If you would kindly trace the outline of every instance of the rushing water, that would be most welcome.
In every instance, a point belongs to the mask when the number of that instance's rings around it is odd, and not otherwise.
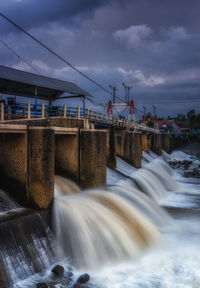
[[[56,197],[54,203],[54,223],[57,247],[55,247],[47,229],[41,223],[43,234],[35,233],[33,239],[34,244],[31,250],[35,256],[39,258],[46,270],[22,281],[20,279],[26,278],[37,271],[33,266],[31,256],[28,263],[21,250],[16,259],[24,259],[22,263],[23,273],[14,272],[14,276],[9,275],[15,282],[14,287],[33,288],[39,282],[48,282],[52,280],[51,267],[57,263],[55,256],[60,257],[60,263],[66,268],[73,265],[74,281],[81,272],[88,272],[91,277],[88,287],[105,288],[194,288],[200,287],[200,254],[199,250],[200,232],[199,222],[200,218],[200,179],[190,178],[184,178],[182,169],[171,169],[166,161],[181,161],[185,160],[192,161],[194,167],[200,166],[200,161],[194,157],[177,150],[170,155],[166,153],[161,158],[153,153],[143,153],[142,169],[136,169],[119,158],[117,160],[117,172],[107,168],[107,187],[90,190],[79,193],[79,188],[71,182],[60,177],[56,177]],[[22,209],[2,192],[0,216],[10,211]],[[7,266],[12,275],[15,266],[20,262],[15,262],[14,255],[9,255],[4,242],[3,259],[7,258],[7,262],[12,266]],[[62,281],[62,288],[70,287]],[[29,247],[25,250],[29,253]],[[31,236],[33,231],[28,232]],[[39,252],[35,252],[40,248]]]

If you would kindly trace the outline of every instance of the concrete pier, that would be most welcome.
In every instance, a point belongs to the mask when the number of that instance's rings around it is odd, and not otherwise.
[[[165,151],[166,152],[170,152],[170,138],[169,134],[165,133],[162,133],[161,136],[161,149]]]
[[[116,136],[115,129],[112,125],[107,131],[107,141],[106,145],[107,151],[107,166],[115,171],[117,163],[116,162]]]
[[[82,188],[89,188],[102,186],[106,185],[106,131],[102,130],[92,130],[80,129],[80,162],[79,166],[80,172],[80,184]]]
[[[150,152],[150,147],[148,139],[148,134],[146,133],[142,133],[141,137],[142,149],[144,151],[148,153]]]
[[[116,145],[116,149],[117,155],[132,165],[137,168],[141,168],[142,148],[141,135],[143,134],[132,132],[121,131],[117,133],[116,138],[117,138]]]
[[[54,192],[55,158],[55,137],[53,129],[36,127],[32,127],[29,131],[28,136],[28,154],[27,161],[28,165],[27,193],[29,207],[34,206],[32,207],[44,209],[48,208],[52,201],[54,197]]]
[[[27,135],[26,126],[18,126],[16,130],[12,127],[8,127],[4,125],[2,128],[0,135],[0,182],[1,188],[7,188],[12,194],[13,198],[23,205],[27,205],[27,198],[25,197],[28,171],[27,166],[27,160],[26,162],[28,152],[27,147]]]
[[[161,134],[157,133],[156,134],[152,134],[151,139],[151,150],[159,155],[161,155],[161,149],[162,151],[161,146]]]

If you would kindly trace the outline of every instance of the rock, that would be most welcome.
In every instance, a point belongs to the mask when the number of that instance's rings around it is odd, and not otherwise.
[[[39,288],[48,288],[48,285],[45,283],[38,283],[36,287]]]
[[[88,282],[90,278],[89,274],[86,273],[82,275],[77,279],[78,284],[79,283],[84,283]]]
[[[73,288],[80,288],[81,286],[81,284],[76,282],[73,286]]]
[[[63,276],[64,270],[63,266],[57,265],[52,269],[52,271],[53,273],[60,277],[61,276]]]

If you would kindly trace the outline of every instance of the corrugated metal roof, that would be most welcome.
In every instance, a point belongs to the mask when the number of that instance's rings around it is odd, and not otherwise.
[[[90,96],[91,95],[76,85],[74,83],[44,76],[23,71],[4,66],[0,65],[0,93],[23,96],[28,97],[34,97],[35,86],[38,88],[38,98],[46,100],[55,100],[59,98],[62,94],[66,92],[73,95]]]

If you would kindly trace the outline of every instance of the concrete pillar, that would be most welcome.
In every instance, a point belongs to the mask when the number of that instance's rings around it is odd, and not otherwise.
[[[159,155],[161,155],[161,134],[159,133],[153,133],[151,139],[151,150]]]
[[[170,139],[169,134],[165,133],[164,133],[162,134],[161,135],[161,149],[165,151],[166,152],[170,152]]]
[[[116,149],[117,155],[129,163],[137,168],[141,168],[142,148],[142,144],[141,133],[137,133],[122,131],[121,131],[117,133],[116,138]]]
[[[117,165],[116,164],[116,143],[115,130],[114,126],[111,126],[111,128],[107,130],[107,162],[108,167],[114,170],[115,170]]]
[[[80,132],[80,184],[82,188],[98,187],[106,185],[106,130],[87,130],[81,129]]]
[[[28,174],[27,167],[27,133],[26,132],[22,133],[1,133],[0,136],[0,186],[7,191],[10,192],[13,198],[22,205],[25,206],[27,205],[27,196],[26,192],[27,174]]]
[[[1,102],[1,121],[4,121],[4,103]]]
[[[125,134],[124,152],[124,156],[126,160],[127,161],[135,167],[137,168],[141,168],[142,149],[141,137],[141,133],[137,133],[129,132]]]
[[[149,153],[150,149],[148,142],[148,135],[146,133],[142,133],[141,135],[142,143],[142,150],[148,153]]]
[[[48,208],[52,202],[54,195],[54,188],[55,150],[55,137],[53,129],[36,127],[32,127],[29,131],[28,140],[28,182],[27,184],[28,198],[30,206],[42,209]]]

